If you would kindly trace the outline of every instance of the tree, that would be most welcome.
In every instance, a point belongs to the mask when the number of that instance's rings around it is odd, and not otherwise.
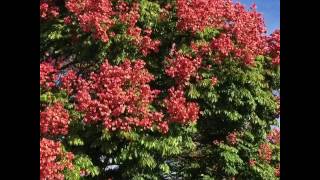
[[[263,19],[254,6],[249,10],[240,4],[227,0],[168,0],[162,1],[140,0],[40,0],[40,137],[40,179],[220,179],[278,179],[280,174],[280,131],[270,127],[277,124],[276,119],[279,115],[279,99],[272,94],[272,90],[280,90],[280,30],[276,31],[270,35],[266,34]]]

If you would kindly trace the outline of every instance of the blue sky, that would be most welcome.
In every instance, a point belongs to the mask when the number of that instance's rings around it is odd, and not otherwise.
[[[265,20],[265,25],[266,23],[268,33],[272,33],[275,29],[280,28],[280,0],[233,0],[236,2],[241,1],[239,2],[247,7],[251,6],[254,3],[256,3],[258,12],[262,13]]]

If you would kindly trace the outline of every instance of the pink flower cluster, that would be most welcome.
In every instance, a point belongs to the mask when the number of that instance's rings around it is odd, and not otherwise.
[[[152,52],[157,52],[159,51],[159,47],[161,43],[159,40],[152,40],[149,36],[145,35],[147,36],[143,36],[139,42],[138,46],[140,49],[141,53],[145,56],[146,56]]]
[[[270,161],[272,157],[272,150],[269,144],[265,143],[264,143],[260,145],[258,151],[260,159],[264,160],[265,161],[270,162]]]
[[[57,135],[67,135],[68,133],[69,116],[68,111],[64,109],[63,104],[59,102],[47,107],[44,111],[40,112],[40,131],[42,134]]]
[[[255,166],[256,162],[256,160],[252,159],[250,159],[249,162],[249,166],[251,167]]]
[[[276,65],[280,64],[280,30],[275,30],[270,36],[267,40],[268,44],[268,48],[269,48],[268,54],[272,57],[272,64]]]
[[[227,142],[231,144],[231,145],[235,145],[237,142],[237,132],[231,132],[233,133],[229,133],[229,135],[227,137]]]
[[[280,129],[276,128],[274,129],[269,133],[267,137],[270,142],[274,144],[280,144]]]
[[[221,144],[222,142],[223,144],[223,141],[215,140],[214,141],[213,139],[212,144],[217,145]]]
[[[60,11],[58,7],[54,4],[53,0],[41,0],[40,3],[40,17],[44,20],[46,20],[54,18],[58,16],[59,15],[59,11]]]
[[[57,79],[57,74],[56,76],[57,70],[51,62],[43,62],[41,63],[40,64],[40,87],[46,89],[50,89],[55,86],[55,82]]]
[[[175,53],[175,57],[171,58],[172,57],[167,57],[166,60],[168,63],[168,64],[165,70],[166,74],[170,76],[171,77],[176,78],[178,84],[182,84],[189,80],[191,76],[195,76],[199,67],[200,67],[202,60],[200,57],[192,58],[187,56],[180,53]]]
[[[218,83],[218,79],[216,77],[212,77],[211,80],[211,85],[214,86]]]
[[[262,15],[256,11],[256,7],[254,4],[251,8],[251,11],[247,11],[243,5],[238,3],[234,5],[234,14],[231,19],[232,23],[228,30],[231,35],[235,40],[236,44],[235,52],[235,56],[241,59],[247,64],[251,64],[258,55],[262,55],[265,53],[266,47],[265,37],[266,29]]]
[[[61,61],[60,59],[58,60],[53,59],[49,58],[48,60],[40,63],[40,87],[46,90],[49,90],[55,87],[58,87],[58,81],[62,82],[59,88],[62,90],[64,90],[69,94],[71,94],[74,89],[76,85],[76,80],[78,79],[75,71],[71,70],[69,70],[64,74],[63,75],[58,67],[62,66],[59,61]],[[60,73],[60,79],[59,76],[59,71]]]
[[[169,91],[169,96],[164,100],[169,116],[169,121],[172,122],[176,122],[184,124],[197,121],[197,120],[199,116],[199,107],[197,103],[191,102],[187,102],[185,97],[184,96],[184,91],[180,90],[175,90],[174,88],[170,88]]]
[[[62,180],[64,179],[64,174],[63,176],[62,172],[65,168],[69,169],[73,168],[72,161],[74,157],[72,153],[68,152],[69,153],[65,153],[62,151],[61,144],[58,140],[58,142],[44,138],[43,137],[40,141],[40,180],[45,180],[49,179]],[[62,158],[63,158],[63,162],[62,160],[58,161],[58,160]]]
[[[140,16],[139,11],[140,11],[138,3],[133,3],[131,9],[129,8],[127,3],[123,2],[122,1],[120,8],[118,8],[119,10],[119,20],[128,25],[127,34],[133,37],[133,42],[139,49],[143,55],[143,56],[147,56],[149,53],[153,52],[157,52],[159,51],[160,41],[158,40],[152,40],[151,37],[152,29],[148,28],[143,31],[145,35],[142,35],[142,30],[140,27],[136,26],[136,24]]]
[[[211,48],[209,43],[199,43],[191,42],[191,48],[193,51],[194,52],[195,52],[197,56],[202,56],[206,54],[211,51]]]
[[[61,89],[66,91],[69,95],[70,94],[73,92],[75,85],[76,87],[76,83],[77,77],[75,71],[71,70],[68,70],[66,74],[61,77]]]
[[[212,50],[216,50],[219,54],[221,57],[222,55],[221,59],[229,55],[229,53],[233,51],[234,50],[234,46],[233,43],[230,38],[227,34],[221,34],[221,36],[219,38],[215,39],[212,40],[211,45]]]
[[[263,55],[265,52],[267,47],[265,34],[266,30],[263,19],[260,13],[257,12],[255,6],[251,7],[251,11],[247,11],[244,6],[238,3],[235,4],[230,0],[177,0],[177,7],[178,23],[177,28],[183,31],[189,31],[193,32],[200,31],[207,27],[215,28],[221,30],[221,36],[217,39],[213,39],[211,46],[212,50],[216,50],[220,54],[217,58],[223,58],[232,52],[237,58],[248,64],[252,64],[252,63],[257,55]]]
[[[167,121],[163,121],[158,123],[158,128],[160,132],[164,134],[168,132],[169,130],[169,126]]]
[[[95,38],[100,39],[104,42],[108,42],[109,41],[109,37],[107,33],[107,32],[114,23],[112,16],[114,13],[112,9],[112,4],[110,0],[68,0],[66,3],[66,8],[77,16],[80,26],[85,32],[92,32]]]
[[[141,35],[141,33],[142,29],[138,27],[129,27],[127,31],[128,34],[133,37],[133,42],[139,49],[143,55],[144,56],[146,56],[152,52],[158,52],[160,44],[161,44],[159,40],[153,40],[150,38],[152,31],[153,30],[149,29],[144,30],[145,35]]]
[[[159,112],[152,112],[149,108],[154,99],[160,91],[156,90],[152,90],[148,84],[154,77],[144,68],[145,62],[141,60],[137,60],[134,62],[130,62],[129,60],[125,60],[125,62],[119,66],[112,66],[107,61],[101,65],[100,72],[92,73],[88,81],[82,80],[78,82],[78,88],[76,96],[77,106],[78,110],[84,113],[84,121],[87,123],[94,123],[98,121],[102,121],[107,129],[115,131],[116,130],[130,130],[134,127],[140,127],[144,129],[151,129],[154,125],[163,132],[167,132],[167,128],[166,123],[163,122],[163,114]]]
[[[67,26],[68,25],[72,23],[72,18],[69,16],[68,16],[64,18],[64,22]]]
[[[193,32],[200,31],[207,27],[213,27],[218,28],[223,26],[224,22],[224,18],[231,11],[230,6],[232,5],[232,1],[228,0],[177,0],[177,10],[178,22],[177,26],[179,30],[185,31],[189,31]]]
[[[128,25],[127,34],[133,36],[133,42],[139,49],[144,56],[148,55],[151,52],[157,52],[160,50],[158,48],[160,44],[160,40],[152,40],[150,37],[152,31],[151,30],[145,35],[141,35],[141,28],[135,25],[139,19],[140,15],[139,3],[134,3],[136,2],[130,4],[124,1],[116,1],[114,7],[110,0],[88,0],[84,1],[78,0],[70,0],[66,2],[66,6],[70,12],[74,13],[77,17],[81,27],[85,32],[92,32],[95,38],[100,39],[104,42],[108,42],[110,37],[114,36],[116,32],[109,32],[110,28],[114,26],[117,22],[114,20],[119,18],[119,22]]]
[[[133,3],[132,4],[130,8],[130,5],[126,2],[121,0],[121,2],[120,0],[116,6],[117,12],[119,16],[119,20],[124,23],[129,25],[129,27],[134,27],[139,19],[140,17],[140,13],[139,15],[140,8],[139,4],[135,2]]]

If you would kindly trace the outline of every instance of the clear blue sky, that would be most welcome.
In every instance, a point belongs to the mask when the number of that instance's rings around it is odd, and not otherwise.
[[[250,7],[254,2],[257,6],[257,11],[263,14],[268,33],[271,33],[276,29],[280,28],[280,0],[232,0],[235,2],[241,1],[239,2],[247,7]]]

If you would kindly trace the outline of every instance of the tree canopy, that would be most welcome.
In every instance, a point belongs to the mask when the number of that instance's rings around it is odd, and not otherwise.
[[[280,98],[274,95],[272,91],[280,91],[280,29],[267,35],[263,18],[254,5],[248,9],[239,3],[235,3],[231,0],[40,0],[40,180],[59,179],[132,179],[136,180],[177,179],[260,179],[265,180],[280,179],[280,128],[271,128],[278,125],[277,119],[280,114]]]

